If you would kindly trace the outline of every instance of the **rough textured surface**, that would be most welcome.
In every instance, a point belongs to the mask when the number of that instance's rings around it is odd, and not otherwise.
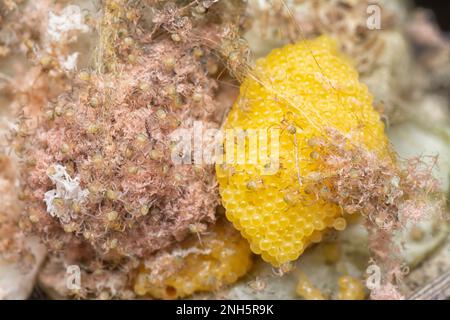
[[[299,37],[298,23],[303,29],[307,38],[322,33],[332,33],[351,56],[362,76],[361,81],[367,84],[375,97],[375,107],[389,116],[386,122],[388,126],[398,120],[392,117],[400,110],[403,114],[400,119],[405,120],[404,111],[408,110],[412,117],[399,126],[393,126],[389,133],[401,156],[415,156],[440,153],[437,172],[442,182],[448,181],[448,163],[443,156],[448,153],[448,126],[449,44],[432,23],[428,14],[420,11],[414,18],[407,16],[406,1],[381,1],[383,19],[382,30],[366,32],[360,28],[367,16],[365,10],[369,0],[310,1],[284,0],[294,14],[294,18],[282,12],[282,1],[273,1],[274,6],[249,11],[254,26],[248,38],[256,54],[265,53]],[[71,43],[70,48],[63,43],[54,43],[46,36],[49,13],[60,16],[67,4],[88,3],[90,13],[86,23],[93,27],[100,16],[92,12],[93,1],[37,1],[9,0],[0,3],[0,116],[10,111],[17,112],[24,106],[32,110],[32,116],[61,91],[75,75],[62,70],[63,62],[76,51],[80,53],[78,67],[84,68],[91,55],[86,53],[86,42]],[[300,277],[295,266],[305,273],[312,287],[317,288],[323,297],[338,299],[338,277],[349,275],[362,279],[369,256],[367,234],[362,225],[350,226],[336,238],[326,236],[321,244],[308,249],[295,264],[294,271],[281,276],[273,273],[271,266],[258,259],[254,272],[232,288],[229,297],[221,291],[213,297],[254,298],[296,298],[295,287]],[[40,275],[40,282],[51,297],[114,298],[131,298],[135,295],[129,290],[135,268],[140,262],[120,262],[113,266],[104,264],[75,242],[64,251],[50,257]],[[448,245],[444,245],[424,263],[420,264],[445,237],[445,225],[438,221],[431,221],[406,230],[404,234],[406,260],[413,266],[420,266],[406,279],[409,289],[414,289],[450,267]],[[27,296],[33,281],[35,268],[29,275],[21,271],[24,266],[41,262],[26,255],[24,260],[17,254],[25,243],[15,219],[8,218],[0,221],[0,241],[3,248],[0,273],[0,296],[22,298]],[[213,43],[217,38],[197,34],[193,36],[185,22],[188,15],[190,21],[202,21],[206,11],[214,11],[214,7],[231,1],[216,2],[205,0],[185,9],[183,18],[175,11],[168,10],[157,13],[155,21],[161,21],[162,27],[154,35],[161,37],[161,30],[183,40]],[[119,59],[128,59],[130,38],[123,35],[123,30],[130,33],[133,41],[137,35],[126,27],[127,18],[109,20],[118,33],[109,33],[116,42],[106,42],[106,49],[119,49]],[[78,293],[68,292],[65,281],[67,264],[80,263],[80,259],[90,263],[82,264],[82,282],[85,290]],[[243,73],[234,40],[220,44],[223,56],[230,59],[226,63]],[[0,195],[0,202],[13,199],[5,208],[10,212],[21,212],[15,200],[19,193],[11,187],[14,183],[8,177],[5,192]],[[211,62],[206,54],[202,57],[207,69],[223,80],[221,66]],[[423,83],[436,93],[421,102]],[[222,86],[217,92],[230,101],[233,95]],[[17,119],[11,118],[6,127],[19,129],[22,135],[28,132],[14,126]],[[114,11],[120,0],[105,1]],[[190,230],[209,230],[203,225],[191,225]],[[154,18],[152,10],[145,10],[147,22]],[[406,17],[409,29],[407,38],[401,29],[405,26]],[[158,6],[166,1],[141,1]],[[136,10],[126,11],[128,17],[136,17]],[[423,63],[426,67],[420,75],[416,69]],[[114,57],[117,52],[109,51],[104,57]],[[80,76],[84,79],[90,70],[84,69]],[[119,5],[119,12],[124,13],[127,5]],[[227,10],[219,10],[221,16],[227,15]],[[95,36],[89,34],[90,39],[98,43]],[[393,12],[395,16],[393,22],[389,17]],[[249,3],[265,4],[258,0]],[[113,43],[120,45],[108,47]],[[417,120],[426,120],[419,124]]]
[[[146,1],[139,2],[145,9],[137,10],[136,3],[119,0],[103,1],[98,23],[89,20],[98,32],[98,47],[93,56],[95,62],[93,66],[72,75],[72,87],[50,103],[38,106],[39,119],[21,119],[21,133],[16,132],[15,139],[24,160],[21,168],[23,193],[26,207],[23,217],[26,232],[38,235],[47,244],[50,255],[39,279],[43,288],[59,296],[90,298],[134,298],[130,283],[141,261],[161,249],[168,248],[193,233],[202,232],[214,223],[218,194],[212,165],[175,164],[171,159],[176,142],[171,135],[177,128],[191,128],[194,121],[201,121],[205,129],[218,127],[233,90],[225,89],[214,77],[227,78],[218,68],[223,67],[220,56],[227,62],[230,46],[226,47],[225,42],[230,42],[241,20],[230,22],[230,16],[239,11],[241,0],[216,3],[202,3]],[[69,264],[81,267],[82,288],[74,293],[65,287],[66,268]],[[51,74],[59,68],[53,56],[44,60],[43,70]]]
[[[78,73],[72,90],[66,92],[40,110],[42,121],[24,119],[21,124],[21,132],[16,133],[16,143],[24,160],[21,170],[26,209],[24,216],[29,230],[44,239],[50,250],[56,252],[67,246],[81,246],[86,255],[93,255],[97,258],[116,260],[125,257],[143,257],[183,239],[190,233],[190,228],[214,222],[218,196],[212,165],[175,164],[172,160],[174,143],[172,133],[179,128],[192,128],[193,121],[201,121],[205,129],[218,127],[224,107],[216,96],[219,85],[212,77],[218,67],[217,52],[222,52],[221,43],[205,43],[204,37],[213,42],[222,37],[227,40],[227,33],[221,29],[221,21],[216,12],[240,6],[240,0],[215,6],[199,19],[190,19],[191,8],[171,3],[149,3],[147,9],[151,14],[151,24],[141,16],[133,6],[119,1],[105,1],[99,28],[99,47],[95,55],[97,71],[85,70]],[[151,31],[158,31],[153,40]],[[57,68],[51,63],[46,68]]]
[[[74,97],[62,97],[58,103],[47,110],[52,115],[37,128],[35,134],[24,141],[25,146],[24,155],[33,164],[22,168],[24,191],[28,196],[26,203],[28,216],[35,230],[46,234],[51,248],[70,242],[68,236],[82,238],[104,255],[113,250],[120,255],[141,256],[150,253],[186,236],[190,224],[214,221],[215,204],[217,200],[210,168],[187,165],[175,165],[171,162],[170,135],[181,123],[188,128],[194,120],[203,120],[207,126],[214,127],[209,110],[216,109],[211,97],[214,87],[213,83],[206,83],[206,79],[194,58],[178,50],[176,45],[168,41],[151,47],[141,62],[142,67],[137,67],[122,77],[92,76],[90,85]],[[62,188],[71,188],[70,181],[78,177],[80,194],[58,193],[51,196],[46,205],[43,201],[48,191],[55,188],[54,174],[58,165],[63,167],[69,175],[63,178]],[[197,83],[205,84],[201,98],[205,103],[204,108],[194,108],[192,98],[195,86],[189,82],[192,76]],[[183,60],[182,69],[168,70],[164,67],[162,51],[173,52],[173,59]],[[158,86],[163,90],[154,90]]]

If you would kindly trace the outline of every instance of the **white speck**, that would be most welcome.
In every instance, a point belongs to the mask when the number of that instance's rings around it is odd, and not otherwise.
[[[65,58],[61,57],[59,62],[62,68],[67,71],[71,71],[75,69],[76,69],[77,64],[77,60],[79,53],[77,52],[74,53]]]
[[[89,30],[88,26],[84,22],[84,17],[81,10],[79,6],[73,5],[69,5],[62,10],[61,15],[57,15],[50,11],[49,15],[47,31],[50,37],[50,40],[55,42],[60,41],[67,33],[71,31],[76,30],[83,32],[87,32]]]
[[[83,190],[80,186],[79,181],[79,177],[71,178],[67,172],[65,167],[61,165],[57,164],[54,168],[55,168],[55,173],[48,176],[57,188],[47,191],[44,196],[44,201],[47,206],[47,212],[53,217],[61,217],[65,215],[65,213],[57,212],[57,208],[53,204],[55,198],[63,199],[61,200],[65,201],[69,200],[72,201],[83,202],[89,194],[89,190]]]

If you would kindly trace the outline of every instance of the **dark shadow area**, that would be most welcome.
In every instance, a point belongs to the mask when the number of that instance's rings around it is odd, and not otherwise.
[[[447,32],[450,31],[450,1],[444,0],[414,0],[416,6],[425,8],[430,9],[434,12],[436,20],[442,29]]]

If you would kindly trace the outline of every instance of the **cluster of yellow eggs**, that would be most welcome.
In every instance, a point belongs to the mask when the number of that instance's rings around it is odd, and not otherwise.
[[[296,288],[296,292],[298,296],[306,300],[326,300],[325,296],[323,294],[319,289],[315,287],[304,273],[300,273],[299,279]]]
[[[338,282],[338,287],[337,300],[364,300],[366,296],[365,288],[362,281],[355,277],[345,275],[339,277]],[[297,283],[296,290],[297,295],[302,298],[306,300],[324,300],[328,298],[322,293],[322,291],[315,287],[304,273],[300,272],[300,275]]]
[[[323,175],[317,161],[320,156],[315,150],[317,139],[329,139],[327,128],[331,128],[351,137],[351,141],[379,154],[384,153],[388,143],[380,117],[371,105],[373,99],[366,86],[359,82],[357,72],[345,58],[339,54],[336,43],[325,35],[313,40],[306,40],[274,50],[266,57],[258,60],[254,69],[242,84],[239,97],[229,114],[224,127],[226,140],[224,144],[226,156],[216,167],[222,200],[227,217],[249,242],[253,252],[261,255],[264,260],[278,266],[297,259],[309,244],[321,241],[324,231],[330,228],[342,230],[347,226],[341,208],[320,198],[317,194],[309,192],[308,183],[319,181]],[[256,149],[251,145],[249,132],[255,129],[267,136],[259,141]],[[245,142],[245,157],[238,161],[238,142],[241,136]],[[258,151],[257,161],[252,161],[255,156]],[[230,141],[232,147],[230,156]]]
[[[366,296],[365,288],[361,280],[357,278],[350,276],[341,276],[338,280],[339,289],[338,300],[364,300]]]
[[[252,265],[252,253],[246,240],[227,222],[219,222],[200,239],[192,238],[182,243],[181,248],[171,253],[168,267],[169,271],[160,273],[156,277],[151,277],[151,269],[143,268],[139,273],[135,281],[134,289],[137,294],[143,296],[150,296],[161,299],[169,299],[182,298],[196,292],[207,291],[215,291],[226,285],[234,283],[239,278],[246,274]]]

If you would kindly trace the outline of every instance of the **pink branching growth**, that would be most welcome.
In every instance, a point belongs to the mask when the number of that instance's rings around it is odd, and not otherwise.
[[[395,155],[382,156],[364,147],[353,143],[351,137],[342,135],[338,131],[329,129],[327,139],[317,138],[315,146],[323,177],[319,182],[311,182],[310,190],[326,200],[338,204],[346,214],[361,213],[365,218],[365,224],[369,234],[369,244],[375,263],[383,269],[381,286],[372,292],[372,298],[400,298],[401,296],[396,290],[396,284],[401,278],[403,274],[400,270],[402,265],[401,252],[401,246],[394,240],[397,233],[409,223],[415,223],[436,213],[441,213],[441,197],[439,191],[439,184],[431,172],[433,165],[427,165],[422,159],[414,159],[401,163],[395,159]],[[430,201],[434,197],[437,201]]]
[[[81,87],[77,95],[64,95],[53,105],[48,108],[49,117],[43,121],[33,134],[25,139],[25,157],[33,160],[33,166],[24,168],[22,178],[28,198],[26,202],[28,215],[33,215],[37,221],[33,224],[38,233],[45,233],[50,245],[59,245],[51,239],[68,240],[67,236],[83,238],[105,255],[112,250],[122,255],[141,256],[168,245],[175,240],[180,240],[188,234],[190,224],[202,221],[213,222],[217,195],[211,167],[197,168],[191,165],[174,165],[171,160],[170,134],[180,126],[189,127],[194,120],[202,120],[211,127],[218,126],[212,120],[216,106],[212,96],[216,87],[214,81],[208,79],[193,56],[185,53],[191,48],[177,46],[168,40],[152,45],[140,59],[140,66],[126,69],[120,77],[105,75],[92,76],[89,85]],[[172,69],[163,63],[169,57],[180,63]],[[197,93],[202,101],[198,103],[191,98]],[[58,183],[71,193],[58,190]],[[81,194],[73,195],[75,188]]]
[[[241,0],[225,1],[144,1],[106,0],[102,3],[102,15],[97,26],[99,37],[92,69],[81,71],[65,92],[44,105],[36,103],[37,108],[25,106],[25,114],[13,139],[21,158],[21,184],[24,207],[21,228],[25,233],[38,235],[47,245],[50,254],[46,268],[42,274],[41,283],[57,289],[64,297],[73,294],[80,297],[101,297],[105,291],[109,297],[129,298],[127,287],[139,260],[146,259],[162,249],[170,247],[194,232],[194,226],[207,226],[215,222],[219,197],[212,165],[175,164],[171,161],[174,142],[171,133],[180,128],[192,128],[193,121],[201,121],[204,129],[218,128],[228,103],[218,94],[225,91],[217,77],[227,80],[225,67],[228,57],[222,37],[231,21],[242,22],[237,17],[244,4]],[[78,292],[69,292],[65,285],[65,267],[72,264],[81,265],[83,288]],[[58,69],[52,56],[39,61],[43,70],[49,73]]]
[[[216,95],[220,84],[212,76],[221,64],[220,55],[221,14],[228,15],[233,5],[242,1],[206,6],[199,17],[192,19],[192,10],[200,10],[190,2],[185,6],[149,1],[153,14],[151,26],[141,19],[141,12],[124,1],[104,1],[104,18],[100,27],[101,61],[97,72],[82,71],[72,90],[64,93],[45,107],[38,121],[22,121],[23,134],[16,134],[16,143],[20,145],[22,158],[21,178],[26,208],[24,218],[30,232],[40,235],[54,253],[70,245],[90,246],[95,256],[101,259],[142,258],[185,238],[191,231],[191,225],[214,223],[218,195],[212,165],[178,165],[171,161],[173,145],[171,135],[177,128],[192,128],[193,121],[201,121],[205,129],[218,128],[224,109]]]

